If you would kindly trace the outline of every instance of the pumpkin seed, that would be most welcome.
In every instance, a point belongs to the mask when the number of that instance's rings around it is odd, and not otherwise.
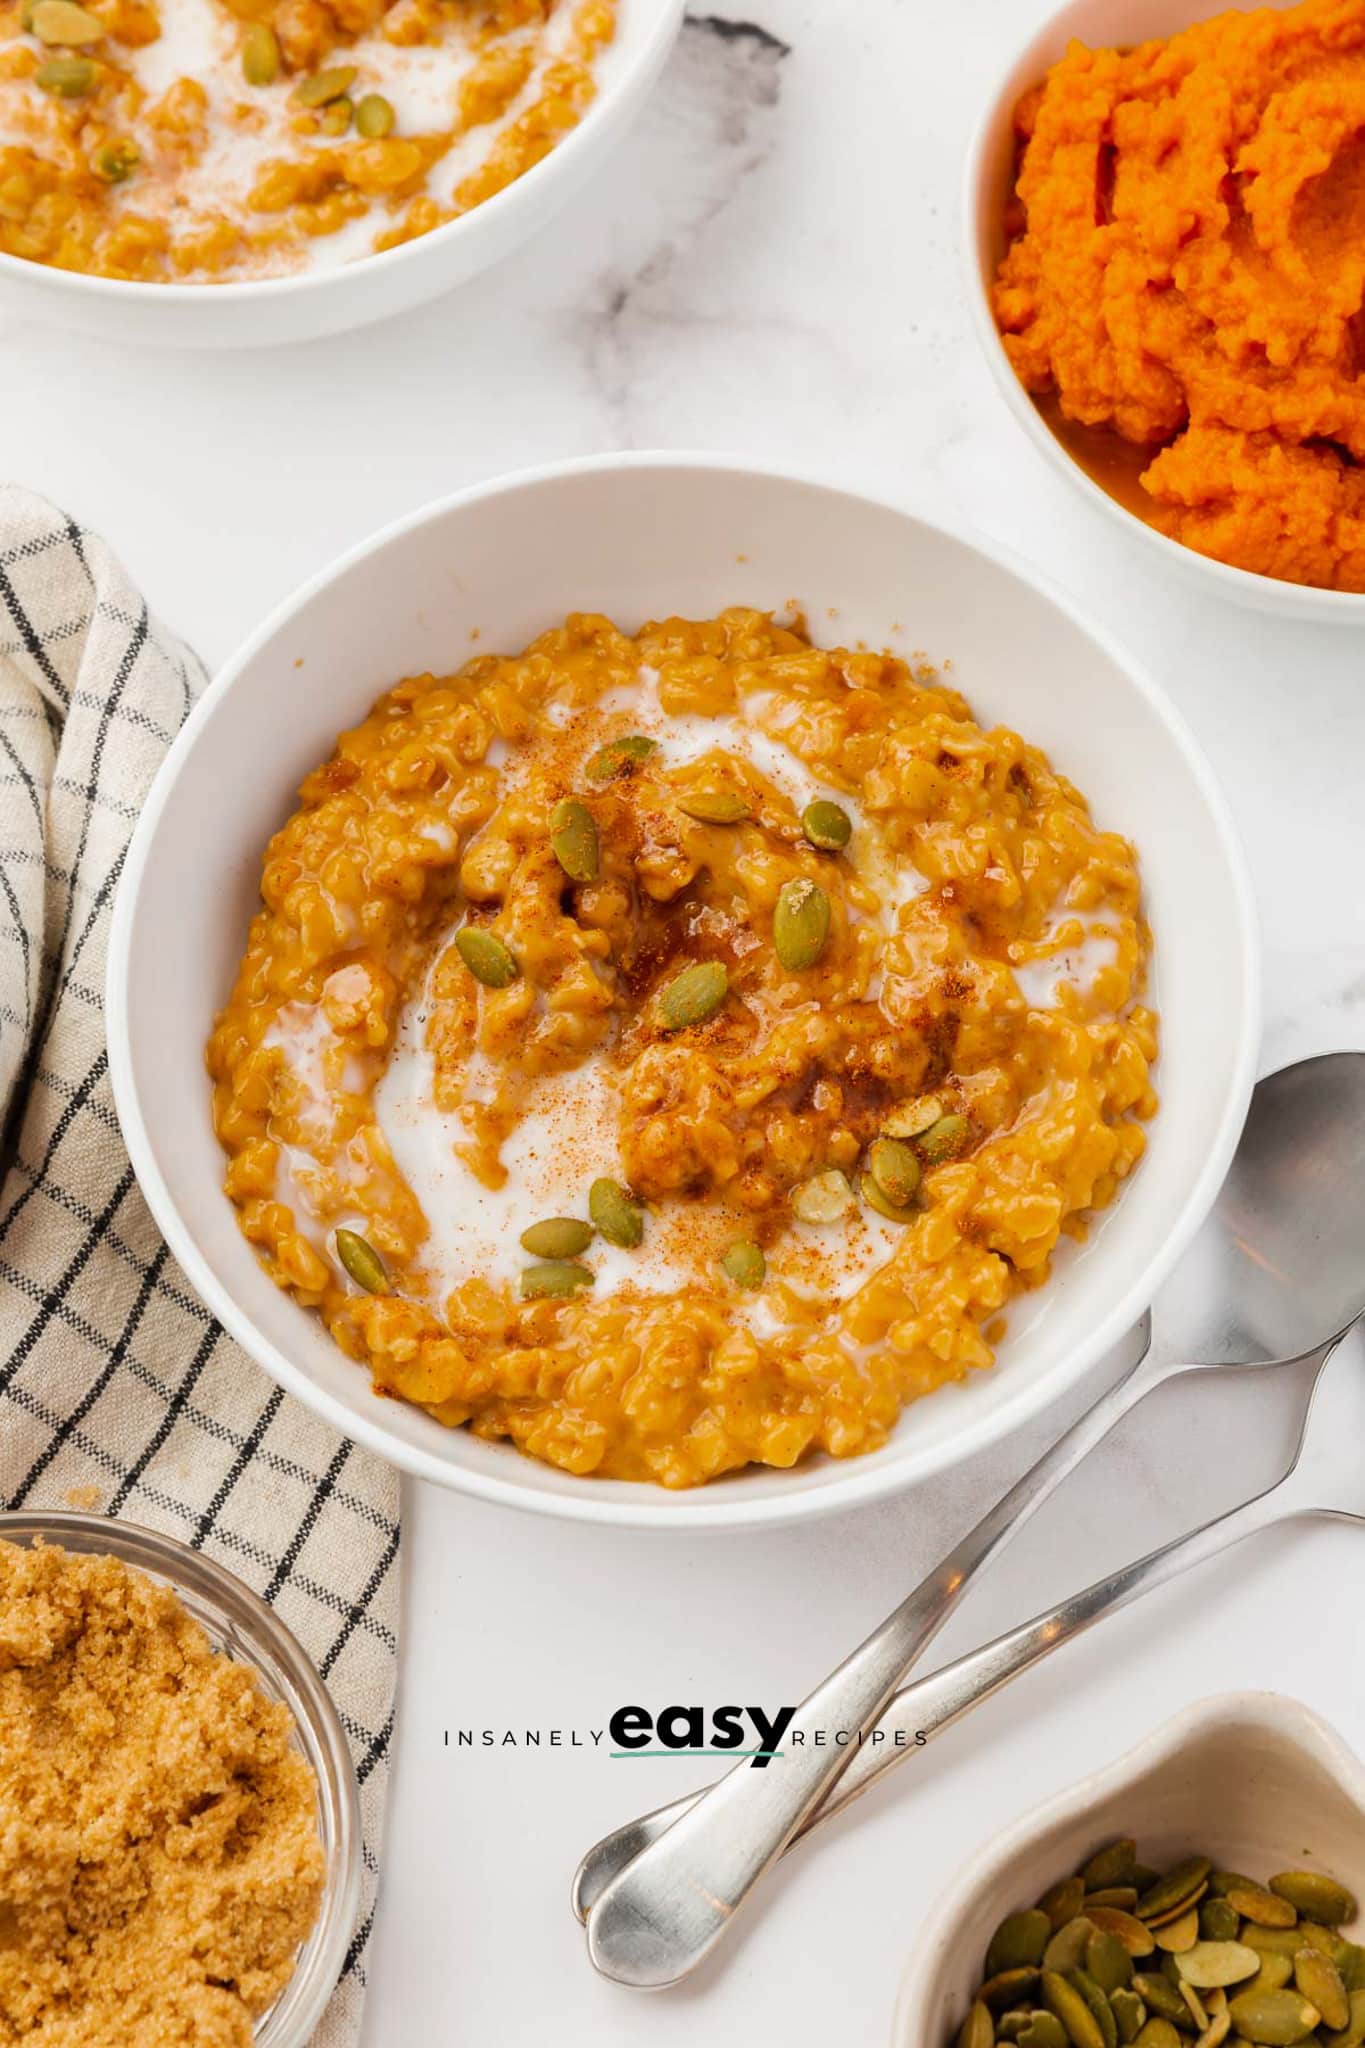
[[[1264,1928],[1249,1922],[1242,1926],[1238,1939],[1264,1955],[1275,1954],[1292,1959],[1305,1944],[1303,1932],[1298,1929]]]
[[[1039,1909],[1047,1913],[1054,1932],[1080,1913],[1084,1900],[1084,1885],[1080,1877],[1070,1877],[1052,1885],[1039,1901]]]
[[[1055,1933],[1044,1952],[1043,1965],[1045,1969],[1065,1974],[1084,1965],[1089,1942],[1096,1929],[1093,1923],[1085,1916],[1077,1916]]]
[[[523,1249],[538,1260],[557,1261],[575,1258],[589,1246],[595,1234],[592,1225],[577,1218],[552,1217],[532,1225],[522,1232],[519,1241]]]
[[[528,1300],[569,1296],[594,1284],[594,1275],[590,1269],[574,1262],[557,1260],[539,1263],[523,1270],[519,1284],[521,1297]]]
[[[1199,1926],[1202,1939],[1212,1941],[1236,1940],[1241,1918],[1225,1899],[1205,1899],[1198,1909]]]
[[[1087,1944],[1084,1968],[1087,1974],[1107,1995],[1131,1985],[1133,1974],[1133,1961],[1125,1947],[1112,1935],[1100,1932],[1092,1936]]]
[[[382,1258],[366,1238],[348,1229],[338,1228],[333,1236],[339,1261],[350,1278],[365,1291],[372,1294],[386,1293],[389,1288],[388,1275]]]
[[[985,1969],[988,1976],[1024,1966],[1040,1964],[1051,1935],[1051,1924],[1046,1914],[1038,1908],[1012,1913],[999,1925],[987,1949]]]
[[[999,1973],[987,1979],[980,1988],[977,1996],[993,2011],[1004,2011],[1012,2007],[1018,2000],[1030,1997],[1037,1989],[1040,1974],[1036,1967],[1021,1967]]]
[[[1106,2048],[1118,2048],[1117,2024],[1107,1998],[1102,1990],[1084,1969],[1079,1969],[1071,1973],[1068,1981],[1082,1996],[1100,2030]]]
[[[594,881],[600,873],[600,847],[597,827],[592,815],[585,805],[576,799],[565,799],[555,805],[550,817],[550,843],[559,865],[572,882],[584,883]]]
[[[1177,1978],[1178,1987],[1197,2032],[1201,2032],[1208,2026],[1208,2014],[1198,1992],[1193,1986]]]
[[[73,0],[38,0],[32,9],[29,24],[32,33],[45,45],[54,46],[83,47],[101,41],[106,33],[103,23]]]
[[[1070,1980],[1055,1972],[1044,1970],[1041,1980],[1042,1997],[1047,2008],[1062,2024],[1072,2048],[1108,2048],[1103,2031],[1083,1996]]]
[[[140,152],[136,144],[129,139],[117,139],[106,142],[97,149],[94,159],[95,172],[109,184],[123,183],[130,177],[140,161]]]
[[[1361,2048],[1365,2041],[1365,1989],[1352,1989],[1349,1993],[1350,2016],[1344,2029],[1326,2035],[1327,2048]]]
[[[1155,1947],[1155,1940],[1151,1931],[1134,1915],[1122,1909],[1095,1905],[1087,1898],[1085,1911],[1095,1927],[1119,1940],[1131,1956],[1140,1958],[1152,1954]]]
[[[1356,1918],[1358,1910],[1357,1901],[1345,1887],[1329,1877],[1311,1871],[1288,1871],[1271,1878],[1267,1889],[1289,1903],[1304,1920],[1335,1928]]]
[[[322,110],[319,119],[320,130],[331,137],[345,134],[350,128],[353,111],[353,102],[345,95],[327,104]]]
[[[920,1136],[943,1116],[941,1100],[936,1096],[930,1095],[898,1105],[883,1121],[882,1130],[886,1135],[901,1138],[915,1138]],[[1082,1891],[1086,1888],[1082,1877]]]
[[[1349,1997],[1340,1975],[1331,1961],[1325,1955],[1306,1949],[1296,1958],[1293,1966],[1295,1988],[1320,2012],[1322,2023],[1334,2030],[1345,2029],[1350,2018]]]
[[[791,1195],[791,1208],[800,1221],[815,1224],[826,1224],[839,1220],[849,1213],[854,1203],[853,1191],[845,1175],[835,1168],[813,1177],[795,1187]]]
[[[1313,1921],[1302,1921],[1294,1931],[1302,1945],[1326,1956],[1340,1971],[1345,1968],[1353,1945],[1340,1935],[1335,1928]]]
[[[863,1174],[859,1182],[859,1195],[865,1204],[889,1221],[905,1224],[913,1220],[921,1211],[913,1205],[903,1208],[898,1207],[887,1199],[870,1174]]]
[[[802,972],[814,966],[824,951],[830,929],[830,903],[825,891],[805,876],[786,881],[779,892],[773,919],[773,944],[781,965],[791,972]]]
[[[801,816],[802,829],[807,840],[817,848],[827,851],[839,851],[848,845],[852,834],[852,819],[842,807],[831,800],[817,799],[808,804]]]
[[[880,1137],[871,1144],[868,1154],[868,1168],[872,1181],[895,1209],[905,1209],[912,1203],[919,1188],[921,1177],[920,1162],[908,1144],[894,1138]]]
[[[520,971],[517,962],[505,944],[492,931],[480,926],[464,926],[454,935],[456,949],[468,970],[482,985],[496,989],[505,988],[517,979]]]
[[[955,1155],[960,1149],[966,1137],[968,1125],[966,1117],[956,1112],[941,1117],[919,1137],[918,1144],[922,1156],[931,1166],[940,1163]]]
[[[604,781],[630,774],[634,768],[657,750],[658,742],[643,735],[631,734],[619,737],[606,743],[587,763],[586,772],[593,780]]]
[[[33,75],[35,84],[42,90],[54,96],[72,99],[86,97],[95,90],[99,69],[91,59],[84,57],[60,57],[47,60],[37,68]]]
[[[644,1211],[621,1184],[606,1176],[593,1181],[589,1191],[588,1208],[591,1221],[608,1243],[621,1248],[633,1249],[641,1243],[644,1232]]]
[[[1206,1881],[1211,1867],[1208,1858],[1196,1857],[1180,1863],[1162,1877],[1140,1898],[1137,1909],[1138,1917],[1149,1924],[1176,1915],[1192,1904]]]
[[[1232,1887],[1254,1885],[1255,1881],[1240,1873],[1220,1869],[1211,1871],[1209,1875],[1209,1890],[1216,1897],[1225,1897]]]
[[[280,47],[274,30],[266,22],[255,22],[248,26],[243,37],[241,54],[243,75],[247,83],[254,87],[268,86],[278,78],[282,62]]]
[[[1293,1961],[1290,1956],[1278,1953],[1263,1953],[1253,1950],[1260,1955],[1260,1965],[1256,1979],[1247,1988],[1259,1990],[1280,1989],[1291,1983],[1294,1973]]]
[[[1126,1882],[1136,1860],[1137,1844],[1134,1838],[1121,1838],[1096,1852],[1082,1866],[1079,1874],[1087,1892],[1105,1889]],[[930,1122],[937,1122],[942,1113],[932,1096],[925,1101],[935,1103],[935,1115]]]
[[[1131,1914],[1136,1906],[1138,1893],[1134,1886],[1112,1886],[1086,1895],[1085,1906],[1087,1911],[1097,1907],[1118,1909]]]
[[[1157,1973],[1139,1973],[1134,1976],[1133,1986],[1151,2012],[1175,2024],[1188,2024],[1188,2008],[1178,1990],[1163,1976]]]
[[[1208,2023],[1198,2037],[1195,2048],[1221,2048],[1230,2035],[1231,2020],[1226,1991],[1216,1987],[1205,2000],[1208,2017]]]
[[[1261,1962],[1255,1951],[1234,1940],[1216,1942],[1199,1941],[1177,1956],[1177,1968],[1182,1979],[1198,1988],[1210,1989],[1243,1982],[1256,1975]]]
[[[1226,1895],[1229,1904],[1246,1919],[1266,1928],[1289,1928],[1296,1924],[1298,1916],[1295,1907],[1286,1899],[1278,1896],[1265,1887],[1252,1882],[1231,1887]]]
[[[1182,2048],[1181,2036],[1171,2021],[1162,2015],[1148,2019],[1136,2037],[1134,2048]]]
[[[294,100],[301,106],[314,109],[322,107],[344,96],[357,76],[357,67],[344,65],[323,70],[301,81],[295,89]]]
[[[1349,1993],[1358,1990],[1365,1991],[1365,1947],[1352,1942],[1344,1942],[1338,1959],[1338,1965]]]
[[[676,805],[686,816],[701,822],[717,825],[731,825],[750,819],[754,815],[752,803],[735,791],[694,789],[687,791],[675,797]]]
[[[1120,1987],[1109,1992],[1110,2004],[1114,2014],[1119,2040],[1126,2047],[1135,2041],[1146,2019],[1146,2008],[1140,1997],[1129,1987]]]
[[[1169,1954],[1178,1955],[1195,1947],[1199,1937],[1198,1911],[1192,1907],[1174,1919],[1163,1923],[1153,1930],[1157,1947]]]
[[[1064,2027],[1055,2016],[1047,2012],[1034,2012],[1028,2016],[1026,2022],[1015,2034],[1016,2048],[1068,2048],[1068,2038]]]
[[[766,1277],[766,1259],[761,1247],[749,1240],[738,1240],[729,1246],[722,1258],[721,1265],[728,1278],[739,1287],[752,1290],[762,1286]]]
[[[722,961],[709,960],[696,963],[683,970],[662,988],[657,999],[658,1018],[662,1029],[669,1032],[705,1022],[720,1009],[729,991],[728,970]]]
[[[996,2035],[989,2009],[978,2000],[973,2004],[957,2035],[956,2048],[995,2048]]]
[[[367,139],[377,139],[390,135],[395,125],[396,117],[394,108],[384,96],[376,93],[371,93],[363,96],[355,105],[355,124],[358,134]]]
[[[1296,1992],[1287,1989],[1260,1993],[1252,1991],[1243,1992],[1229,2002],[1233,2025],[1249,2041],[1270,2048],[1291,2048],[1308,2039],[1318,2024],[1320,2016],[1315,2007]]]

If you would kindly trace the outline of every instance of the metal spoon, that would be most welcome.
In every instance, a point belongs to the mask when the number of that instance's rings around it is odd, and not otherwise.
[[[1148,1358],[1097,1403],[801,1708],[788,1730],[783,1771],[755,1773],[741,1765],[708,1790],[608,1836],[586,1857],[574,1881],[574,1908],[588,1920],[589,1957],[605,1976],[636,1986],[662,1986],[687,1974],[714,1947],[757,1880],[820,1809],[845,1804],[886,1760],[862,1745],[832,1751],[813,1742],[817,1727],[868,1731],[973,1576],[1123,1415],[1158,1384],[1196,1367]],[[1365,1308],[1365,1054],[1346,1053],[1304,1061],[1259,1084],[1234,1163],[1217,1205],[1186,1261],[1232,1306],[1218,1349],[1226,1361],[1266,1356],[1282,1364],[1327,1352]]]

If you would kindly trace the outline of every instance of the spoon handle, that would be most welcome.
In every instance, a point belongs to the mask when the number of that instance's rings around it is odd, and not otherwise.
[[[1291,1473],[1262,1494],[1137,1560],[989,1643],[896,1693],[872,1732],[850,1749],[850,1762],[818,1810],[806,1818],[795,1839],[805,1835],[854,1801],[877,1779],[1020,1674],[1110,1613],[1260,1530],[1311,1509],[1290,1490]],[[610,1883],[632,1858],[664,1835],[706,1795],[696,1793],[642,1817],[602,1839],[584,1859],[575,1877],[574,1902],[580,1918],[587,1918]]]
[[[1149,1359],[1150,1321],[1144,1318],[1138,1361],[1028,1471],[850,1657],[803,1702],[784,1734],[782,1770],[740,1764],[692,1803],[671,1828],[645,1844],[599,1894],[588,1927],[590,1957],[601,1974],[636,1987],[666,1986],[689,1973],[720,1939],[754,1885],[825,1800],[852,1758],[852,1750],[817,1746],[816,1731],[833,1727],[859,1732],[873,1727],[906,1672],[940,1628],[966,1588],[1070,1472],[1151,1389],[1187,1367]]]

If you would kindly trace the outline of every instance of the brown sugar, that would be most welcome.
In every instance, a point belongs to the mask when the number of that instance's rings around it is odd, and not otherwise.
[[[314,1776],[293,1743],[289,1709],[267,1698],[250,1669],[219,1654],[173,1592],[112,1556],[77,1556],[51,1545],[26,1549],[0,1541],[0,2044],[36,2043],[52,2048],[248,2048],[256,2021],[286,1984],[318,1910],[325,1875]]]

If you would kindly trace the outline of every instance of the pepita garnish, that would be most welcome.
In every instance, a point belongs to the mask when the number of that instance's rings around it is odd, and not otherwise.
[[[644,1232],[644,1210],[621,1184],[608,1177],[599,1177],[590,1186],[588,1201],[589,1216],[599,1232],[611,1245],[632,1250],[641,1243]]]
[[[900,1211],[908,1208],[917,1194],[921,1178],[921,1168],[918,1158],[907,1143],[890,1137],[879,1137],[870,1145],[867,1157],[869,1175],[888,1203]]]
[[[750,1240],[738,1240],[728,1247],[721,1260],[722,1269],[735,1285],[752,1291],[762,1286],[766,1277],[766,1258],[760,1246]]]
[[[87,97],[94,91],[99,76],[97,64],[88,57],[59,57],[46,60],[33,74],[35,85],[52,96],[72,99]]]
[[[539,1263],[524,1270],[520,1277],[519,1288],[523,1299],[530,1300],[570,1296],[594,1284],[595,1276],[589,1268],[571,1261],[557,1260]]]
[[[350,128],[354,106],[349,97],[343,95],[326,104],[321,111],[319,118],[319,126],[324,135],[337,136],[345,134]]]
[[[523,1249],[538,1260],[557,1261],[575,1258],[589,1246],[595,1234],[592,1224],[576,1218],[552,1217],[532,1225],[522,1232],[519,1241]]]
[[[395,125],[396,117],[394,107],[383,95],[371,93],[365,95],[356,103],[354,115],[356,131],[365,139],[378,139],[390,135]]]
[[[954,1156],[959,1150],[966,1137],[968,1126],[966,1117],[957,1113],[950,1113],[940,1117],[916,1139],[922,1157],[928,1164],[936,1165]]]
[[[658,742],[643,735],[629,734],[614,739],[606,743],[587,763],[586,772],[593,780],[606,781],[630,774],[634,768],[657,750]]]
[[[106,32],[103,23],[73,0],[38,0],[32,10],[29,25],[33,34],[47,46],[85,47],[102,40]]]
[[[849,1214],[854,1205],[853,1191],[845,1175],[835,1168],[814,1176],[794,1188],[791,1195],[791,1208],[800,1221],[815,1224],[826,1224],[839,1220]]]
[[[1018,2048],[1299,2048],[1365,2048],[1365,1949],[1336,1930],[1356,1916],[1356,1898],[1333,1878],[1317,1872],[1285,1872],[1265,1884],[1192,1855],[1162,1873],[1138,1862],[1135,1842],[1127,1838],[1096,1851],[1078,1874],[1052,1884],[1035,1906],[1020,1905],[1002,1919],[990,1941],[980,1982],[957,2044],[1013,2043]]]
[[[458,953],[471,974],[483,985],[495,989],[505,988],[517,979],[520,971],[516,961],[508,948],[494,933],[481,926],[464,926],[456,933],[454,942]]]
[[[367,1293],[378,1294],[387,1292],[389,1288],[388,1275],[382,1258],[365,1237],[348,1229],[338,1228],[333,1235],[337,1256],[347,1275]]]
[[[886,1135],[906,1139],[918,1138],[940,1120],[944,1113],[942,1103],[937,1096],[929,1095],[899,1105],[884,1118],[882,1129]],[[1083,1883],[1083,1890],[1097,1888],[1088,1886]]]
[[[824,890],[806,877],[798,877],[784,883],[778,894],[773,923],[773,942],[780,964],[790,972],[802,972],[814,966],[824,951],[830,928],[830,901]]]
[[[343,65],[329,68],[303,79],[295,89],[293,97],[299,106],[314,109],[321,108],[347,94],[357,75],[357,66]]]
[[[687,816],[697,821],[717,825],[732,825],[752,818],[754,814],[752,802],[737,792],[717,789],[691,789],[678,794],[675,799],[678,808]]]
[[[253,22],[244,31],[241,49],[242,70],[245,81],[254,87],[264,87],[274,82],[279,77],[282,61],[280,46],[274,30],[266,22]]]
[[[596,823],[586,805],[575,799],[565,799],[555,805],[550,817],[550,835],[551,847],[560,866],[571,880],[581,883],[595,881],[600,871],[600,845]]]
[[[853,825],[849,815],[838,803],[825,799],[816,799],[807,805],[801,816],[802,830],[808,842],[820,850],[836,852],[846,847],[851,839]]]
[[[683,970],[660,989],[656,1002],[659,1022],[662,1029],[670,1032],[708,1021],[721,1007],[727,997],[729,984],[728,971],[723,962],[710,960],[696,963]]]
[[[916,1205],[898,1206],[890,1201],[870,1173],[864,1173],[859,1180],[858,1191],[863,1202],[886,1220],[903,1225],[912,1221],[920,1212]]]
[[[140,161],[140,152],[136,144],[129,139],[115,139],[104,143],[96,150],[93,162],[96,174],[110,184],[124,183],[132,174]]]

